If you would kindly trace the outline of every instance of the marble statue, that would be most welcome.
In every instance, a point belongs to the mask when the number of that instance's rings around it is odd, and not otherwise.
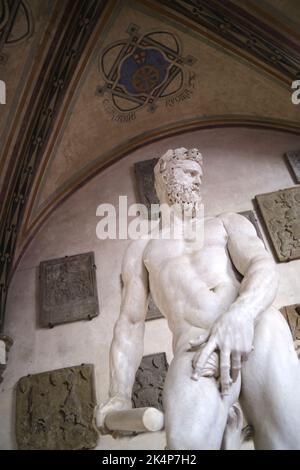
[[[244,414],[247,421],[254,429],[254,444],[256,449],[300,449],[300,368],[289,327],[281,314],[272,305],[277,292],[278,276],[275,263],[249,221],[239,214],[228,213],[203,219],[205,237],[202,243],[182,235],[181,239],[142,239],[131,242],[124,257],[122,274],[124,283],[120,316],[115,326],[110,355],[110,382],[109,399],[98,408],[96,417],[98,426],[105,429],[105,418],[110,412],[130,409],[133,382],[143,353],[144,324],[150,290],[156,304],[166,318],[173,337],[174,356],[165,381],[163,398],[167,449],[182,450],[237,448]],[[170,223],[176,224],[184,208],[189,207],[192,219],[204,217],[199,209],[202,202],[202,157],[198,150],[181,148],[165,152],[155,167],[155,186],[161,205],[172,215]],[[236,269],[242,275],[238,279]]]

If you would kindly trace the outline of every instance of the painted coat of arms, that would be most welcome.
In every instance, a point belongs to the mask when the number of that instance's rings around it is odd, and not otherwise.
[[[99,62],[99,67],[105,81],[105,85],[97,87],[97,94],[101,96],[107,93],[108,97],[104,101],[105,110],[111,115],[113,120],[124,122],[135,119],[137,110],[146,107],[147,111],[154,112],[157,108],[158,102],[164,100],[167,106],[173,106],[178,102],[190,98],[194,87],[195,74],[190,67],[197,61],[191,56],[183,56],[180,41],[173,33],[162,31],[140,34],[138,26],[132,24],[127,28],[128,38],[109,45],[101,54]]]

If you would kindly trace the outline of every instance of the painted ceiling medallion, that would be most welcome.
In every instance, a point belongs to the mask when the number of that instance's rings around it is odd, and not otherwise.
[[[135,111],[145,107],[151,112],[156,111],[159,101],[164,100],[167,106],[172,106],[177,102],[191,97],[193,86],[194,73],[186,68],[193,65],[196,60],[191,56],[183,57],[180,41],[173,33],[162,31],[140,34],[138,26],[132,24],[127,28],[128,39],[121,40],[108,45],[101,54],[99,62],[99,67],[105,81],[105,85],[97,87],[97,94],[101,96],[105,94],[109,95],[110,100],[104,100],[104,105],[107,112],[111,114],[113,120],[130,120],[135,118]]]

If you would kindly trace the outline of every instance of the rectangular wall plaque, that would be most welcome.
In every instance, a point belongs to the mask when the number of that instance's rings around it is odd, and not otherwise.
[[[256,200],[267,230],[273,245],[278,259],[281,262],[298,259],[300,258],[300,187],[293,187],[287,189],[265,194],[257,195]]]
[[[94,409],[96,405],[96,400],[94,382],[94,370],[92,364],[82,364],[82,365],[30,375],[21,378],[17,384],[16,399],[16,438],[19,449],[28,450],[68,450],[93,448],[97,445],[98,433],[93,423]]]
[[[291,169],[294,176],[296,182],[299,183],[300,183],[300,151],[291,151],[293,152],[288,152],[286,153],[286,157]]]
[[[299,358],[300,354],[300,304],[293,304],[295,305],[291,305],[283,307],[280,310],[287,322],[291,331],[294,342],[295,348]]]
[[[163,411],[163,401],[162,403],[163,388],[168,368],[167,358],[165,353],[158,353],[152,355],[144,356],[137,372],[133,388],[132,397],[133,406],[136,408],[145,407],[154,407],[162,411]]]
[[[40,303],[39,318],[41,326],[47,326],[51,327],[58,324],[86,319],[91,319],[99,314],[98,300],[94,256],[93,252],[41,262],[39,270],[40,286]]]
[[[134,166],[136,178],[139,197],[139,202],[143,204],[147,207],[149,217],[151,213],[151,204],[160,204],[156,194],[154,183],[154,168],[159,158],[154,158],[148,160],[137,162]]]

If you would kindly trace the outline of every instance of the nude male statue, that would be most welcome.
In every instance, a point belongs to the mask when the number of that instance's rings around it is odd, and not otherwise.
[[[173,336],[174,357],[169,368],[164,389],[165,426],[168,449],[220,449],[224,444],[224,439],[230,418],[239,419],[237,401],[239,401],[247,421],[254,429],[254,444],[256,449],[300,449],[300,376],[299,363],[288,326],[281,314],[272,305],[277,291],[278,277],[275,264],[249,221],[240,215],[230,213],[204,219],[204,243],[186,239],[183,232],[181,239],[145,239],[131,242],[124,257],[122,274],[124,285],[120,316],[116,324],[110,354],[110,382],[109,399],[98,409],[97,422],[104,425],[105,416],[111,411],[131,408],[131,394],[136,371],[142,358],[144,327],[149,291],[166,319]],[[155,186],[160,201],[173,216],[172,223],[176,224],[176,218],[182,208],[192,207],[192,217],[199,217],[199,204],[201,200],[202,156],[196,149],[187,150],[183,148],[169,151],[161,157],[155,168]],[[235,268],[243,277],[238,281]]]

